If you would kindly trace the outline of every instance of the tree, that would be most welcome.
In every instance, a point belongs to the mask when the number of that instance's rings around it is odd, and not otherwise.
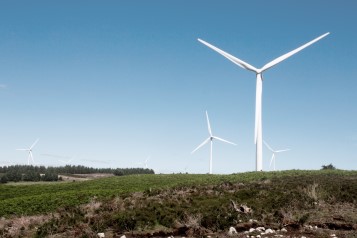
[[[12,181],[17,182],[22,180],[22,174],[18,171],[14,170],[10,170],[10,171],[6,173],[6,175],[8,179],[8,181]]]
[[[322,165],[322,170],[334,170],[337,168],[331,164],[328,165]]]
[[[5,175],[1,177],[0,182],[0,183],[4,183],[3,184],[8,182],[8,179],[6,175]]]

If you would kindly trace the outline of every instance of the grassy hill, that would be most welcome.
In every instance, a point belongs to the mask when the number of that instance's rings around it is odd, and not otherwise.
[[[346,237],[352,237],[353,232],[357,233],[357,171],[324,170],[318,171],[293,171],[276,172],[254,172],[230,175],[196,175],[184,174],[162,175],[137,175],[103,178],[89,181],[20,185],[0,185],[0,217],[5,217],[0,234],[9,234],[6,221],[14,221],[20,217],[48,214],[43,221],[35,225],[30,223],[18,231],[24,236],[32,236],[44,237],[50,234],[61,234],[65,237],[94,237],[97,232],[107,231],[112,236],[125,233],[129,236],[143,236],[175,234],[190,236],[199,236],[226,231],[232,226],[242,232],[258,226],[270,227],[275,230],[285,228],[290,232],[303,232],[306,226],[319,227],[319,237],[324,237],[323,229],[336,230]],[[239,212],[240,204],[250,208],[252,212]],[[310,229],[310,237],[318,237],[315,232]]]

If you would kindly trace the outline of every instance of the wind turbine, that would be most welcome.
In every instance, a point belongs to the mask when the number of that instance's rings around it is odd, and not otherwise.
[[[19,149],[16,150],[20,151],[28,151],[29,155],[28,153],[28,166],[30,163],[30,158],[33,164],[36,162],[34,162],[32,150],[39,140],[38,138],[30,147],[31,148]]]
[[[329,34],[329,32],[324,34],[305,44],[296,49],[285,54],[277,58],[266,64],[261,68],[257,68],[245,62],[206,42],[200,39],[197,40],[225,57],[231,61],[235,64],[247,70],[254,72],[256,75],[256,95],[255,118],[255,128],[254,141],[256,145],[256,171],[262,171],[262,94],[263,72],[288,58],[321,39]]]
[[[60,159],[58,161],[66,165],[70,165],[70,162],[73,160],[71,159],[67,160],[67,161]]]
[[[273,166],[275,172],[275,154],[278,153],[286,151],[288,151],[291,149],[277,150],[273,150],[266,141],[263,141],[266,146],[272,153],[271,161],[270,162],[270,166],[269,166],[270,168],[273,162]]]
[[[213,139],[216,139],[221,141],[227,143],[234,145],[236,145],[236,144],[223,139],[216,136],[213,136],[211,128],[207,111],[206,112],[207,123],[208,127],[209,137],[204,141],[195,149],[190,153],[192,154],[204,145],[210,142],[210,153],[209,170],[209,174],[212,174],[212,151]]]
[[[148,156],[145,160],[144,162],[141,162],[138,164],[143,165],[144,165],[144,168],[147,169],[148,167],[147,168],[148,160],[149,160],[151,156]]]
[[[11,164],[10,161],[0,161],[0,167],[9,166]]]

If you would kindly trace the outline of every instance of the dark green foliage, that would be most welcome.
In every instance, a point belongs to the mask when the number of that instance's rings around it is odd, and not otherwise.
[[[113,174],[117,176],[131,175],[136,174],[154,174],[154,171],[151,169],[137,168],[133,168],[119,169],[119,168],[114,170]]]
[[[41,176],[40,173],[36,172],[29,170],[31,171],[29,171],[23,175],[23,181],[39,181],[41,180]]]
[[[154,174],[154,171],[151,169],[135,168],[113,169],[103,169],[91,168],[79,165],[75,166],[67,165],[63,167],[46,167],[42,166],[22,165],[16,165],[12,166],[8,166],[0,167],[0,174],[4,174],[0,177],[5,177],[2,183],[10,182],[29,181],[59,181],[58,174],[76,176],[80,176],[80,174],[105,173],[113,174],[119,176],[137,174]]]
[[[15,170],[11,170],[4,175],[6,176],[8,181],[12,181],[17,182],[22,180],[22,173],[18,172],[20,171]]]
[[[3,175],[2,177],[1,175],[0,182],[0,183],[4,184],[8,182],[8,180],[7,175]]]
[[[118,214],[114,216],[111,220],[108,225],[109,225],[113,226],[116,230],[129,231],[131,231],[135,229],[137,225],[136,222],[135,217],[131,216],[133,214],[128,213],[122,214]]]
[[[42,226],[37,229],[36,236],[34,237],[46,237],[50,234],[55,233],[64,233],[68,228],[69,227],[73,228],[77,226],[83,222],[84,220],[84,213],[77,207],[65,207],[57,210],[58,214],[58,216],[54,216],[47,222]]]
[[[41,175],[41,180],[44,181],[58,181],[58,174],[57,174],[53,172],[46,172],[42,177]]]
[[[322,165],[322,168],[320,169],[325,170],[335,170],[336,168],[331,164],[327,165]]]
[[[298,222],[300,225],[304,225],[308,220],[310,216],[310,215],[311,214],[307,213],[305,214],[301,217],[300,218],[298,221]]]

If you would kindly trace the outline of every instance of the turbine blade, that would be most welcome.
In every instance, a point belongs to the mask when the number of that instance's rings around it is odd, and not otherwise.
[[[204,145],[208,143],[210,141],[210,137],[208,138],[203,142],[195,149],[190,153],[192,154]]]
[[[30,148],[31,149],[36,145],[39,140],[39,137],[32,145]]]
[[[231,61],[235,64],[243,68],[257,73],[258,69],[251,65],[247,63],[242,60],[239,59],[232,55],[231,55],[224,51],[212,45],[207,42],[200,39],[198,39],[198,41],[210,48],[219,53]]]
[[[218,137],[214,136],[212,136],[213,138],[221,141],[224,142],[234,145],[237,145],[235,143],[228,141]]]
[[[307,47],[323,38],[329,34],[329,32],[328,32],[324,34],[305,44],[296,49],[289,52],[277,58],[263,66],[260,70],[260,72],[262,72],[272,67],[277,64],[302,50]]]
[[[209,119],[207,110],[206,112],[206,116],[207,120],[208,129],[210,136],[212,136],[212,132]]]
[[[264,139],[263,142],[270,151],[274,153],[274,152],[278,152],[276,151],[274,151]]]
[[[291,149],[283,149],[285,150],[279,150],[275,151],[276,153],[288,151]]]
[[[272,163],[275,158],[275,155],[273,151],[273,154],[271,158],[269,168],[271,167]]]

